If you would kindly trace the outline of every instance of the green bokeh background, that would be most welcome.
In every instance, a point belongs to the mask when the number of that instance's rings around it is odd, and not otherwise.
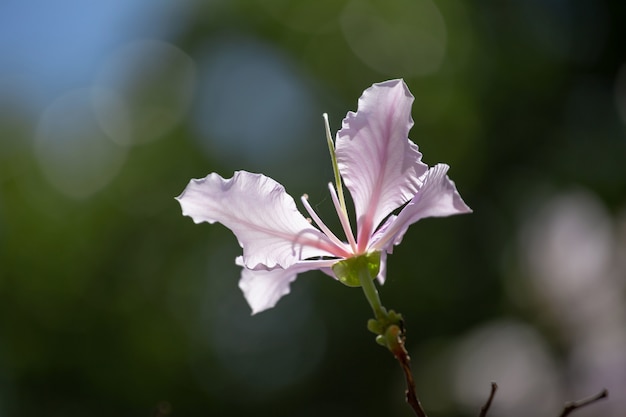
[[[453,383],[457,356],[450,354],[472,330],[502,319],[531,327],[546,345],[563,401],[593,393],[579,389],[567,364],[577,339],[537,301],[519,255],[525,225],[540,213],[545,202],[563,193],[582,193],[604,210],[616,243],[611,252],[618,299],[624,304],[626,197],[626,59],[623,1],[385,1],[242,0],[180,3],[186,14],[176,34],[161,38],[188,57],[164,67],[147,65],[141,87],[125,89],[130,111],[141,116],[159,110],[141,126],[158,126],[164,116],[177,121],[145,143],[117,145],[126,155],[115,175],[92,190],[82,171],[67,168],[89,191],[76,196],[50,178],[37,147],[42,115],[54,97],[34,110],[23,103],[34,91],[25,89],[1,99],[0,128],[0,416],[240,416],[411,416],[403,401],[403,376],[390,354],[376,344],[364,325],[372,313],[359,289],[345,287],[318,272],[304,273],[292,286],[292,293],[271,310],[252,317],[237,285],[239,271],[233,261],[240,251],[235,238],[222,225],[194,225],[174,199],[190,180],[215,171],[228,178],[237,169],[262,172],[282,183],[295,198],[305,193],[326,220],[334,218],[325,183],[333,180],[320,113],[329,112],[333,132],[370,84],[402,76],[415,96],[411,138],[419,145],[426,163],[448,162],[459,192],[475,213],[446,219],[427,219],[413,226],[388,261],[388,281],[380,291],[384,305],[403,313],[422,402],[432,417],[477,415]],[[211,97],[208,81],[233,89],[235,109],[271,107],[272,97],[256,95],[257,89],[241,90],[241,85],[266,83],[265,73],[249,62],[269,48],[268,60],[279,59],[306,93],[307,104],[289,103],[299,115],[297,137],[269,144],[266,152],[234,151],[223,143],[229,139],[198,127]],[[220,63],[213,52],[220,46],[240,55],[246,66],[241,79],[206,79]],[[592,386],[626,392],[624,372],[612,379],[593,381]],[[286,120],[279,119],[258,137],[280,137]],[[529,408],[543,410],[540,395],[523,399]],[[175,104],[178,90],[191,89],[186,106]],[[235,123],[245,127],[251,115],[241,110]],[[618,415],[600,406],[585,415]],[[486,399],[489,380],[476,380]],[[138,39],[129,38],[110,46],[110,51]],[[136,128],[132,140],[141,143],[144,130]],[[191,71],[184,82],[172,75]],[[69,123],[80,115],[66,114]],[[560,311],[565,316],[578,305]],[[242,73],[235,64],[228,72]]]

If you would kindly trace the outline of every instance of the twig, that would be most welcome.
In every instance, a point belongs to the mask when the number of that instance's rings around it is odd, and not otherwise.
[[[569,402],[571,403],[566,403],[559,417],[565,417],[575,410],[586,406],[594,403],[600,400],[608,397],[608,389],[603,389],[602,391],[595,395],[588,398],[577,401]]]
[[[491,405],[496,393],[498,386],[495,382],[491,382],[491,391],[489,396],[485,404],[481,407],[481,411],[480,412],[479,417],[486,417],[488,411]]]
[[[391,325],[387,331],[387,339],[389,343],[388,347],[394,356],[398,361],[404,373],[407,387],[405,394],[406,394],[406,401],[418,417],[427,417],[427,416],[417,396],[416,391],[415,384],[410,365],[410,357],[404,345],[404,334],[397,325]]]

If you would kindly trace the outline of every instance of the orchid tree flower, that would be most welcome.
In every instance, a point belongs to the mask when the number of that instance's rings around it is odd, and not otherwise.
[[[349,286],[364,286],[365,292],[373,290],[373,277],[384,283],[386,257],[401,240],[410,225],[425,217],[441,217],[471,212],[458,193],[454,183],[447,177],[448,165],[438,164],[430,168],[422,162],[418,146],[407,137],[413,124],[411,109],[414,98],[403,80],[391,80],[373,85],[364,91],[358,102],[358,111],[348,113],[333,143],[325,114],[327,138],[335,172],[335,184],[329,184],[329,192],[341,224],[345,238],[339,237],[329,229],[309,204],[307,195],[301,196],[301,202],[310,218],[306,218],[297,210],[295,201],[278,182],[264,175],[242,171],[235,172],[232,178],[226,179],[213,172],[203,179],[193,179],[178,198],[184,215],[191,217],[195,223],[220,223],[232,230],[244,251],[235,261],[242,269],[239,285],[254,314],[274,307],[281,297],[289,293],[291,284],[301,272],[319,269]],[[350,222],[343,193],[342,179],[350,193],[356,213],[356,230]]]
[[[440,163],[430,168],[423,163],[417,146],[407,136],[412,126],[411,109],[414,98],[403,80],[392,80],[376,84],[365,90],[359,100],[357,113],[349,111],[333,143],[326,114],[326,133],[335,176],[335,184],[329,183],[330,194],[345,236],[343,241],[327,227],[310,205],[305,194],[300,200],[310,218],[306,218],[299,212],[293,199],[278,182],[261,174],[238,171],[228,180],[213,172],[203,179],[193,179],[178,198],[184,215],[190,216],[194,222],[222,223],[235,234],[244,253],[235,260],[242,269],[239,285],[254,314],[273,307],[281,297],[289,293],[290,285],[300,273],[311,270],[320,270],[349,286],[361,286],[376,318],[368,320],[368,329],[377,335],[376,341],[392,353],[402,367],[407,385],[406,400],[417,417],[427,417],[417,396],[408,353],[405,347],[405,326],[401,315],[382,306],[373,279],[384,284],[386,257],[401,240],[410,225],[425,217],[442,217],[471,212],[458,193],[454,183],[447,176],[448,166]],[[565,405],[562,416],[607,397],[606,389],[592,397]],[[356,211],[356,231],[350,223],[343,194],[342,179],[349,191]],[[492,382],[491,393],[480,414],[486,415],[498,386]]]

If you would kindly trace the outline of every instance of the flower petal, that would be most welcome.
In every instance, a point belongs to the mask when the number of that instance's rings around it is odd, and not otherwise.
[[[381,252],[380,261],[380,267],[379,272],[376,278],[378,280],[379,284],[383,285],[384,284],[386,280],[387,264],[387,252],[383,251]]]
[[[184,215],[190,216],[196,222],[221,223],[233,231],[243,249],[243,262],[249,269],[271,269],[276,267],[287,268],[302,259],[320,256],[333,256],[334,246],[325,235],[315,228],[298,212],[293,198],[285,192],[284,187],[269,177],[238,170],[231,179],[225,179],[214,172],[203,179],[193,179],[177,199],[181,205]]]
[[[251,270],[244,267],[242,270],[239,286],[252,311],[252,315],[274,307],[279,299],[290,293],[290,284],[297,278],[297,272],[290,268],[284,269],[280,268],[269,271],[265,270]]]
[[[290,292],[290,284],[296,279],[297,274],[311,270],[324,268],[331,261],[305,261],[297,264],[285,269],[279,268],[271,270],[254,270],[243,267],[239,283],[239,287],[242,291],[245,298],[252,310],[252,315],[274,307],[279,300]],[[241,256],[236,259],[236,265],[243,266],[243,261]]]
[[[391,254],[392,246],[400,243],[404,234],[410,225],[423,218],[430,217],[444,217],[457,214],[468,213],[472,211],[464,202],[458,192],[454,183],[446,174],[449,168],[447,164],[438,164],[428,170],[422,178],[423,184],[415,196],[400,212],[390,225],[388,225],[372,246],[376,250],[384,250]]]
[[[375,231],[370,240],[370,244],[369,249],[375,248],[379,248],[382,246],[377,243],[381,240],[385,238],[389,234],[387,232],[394,223],[397,216],[392,214],[388,217],[382,225]],[[392,246],[386,253],[392,254]],[[381,250],[379,249],[373,249],[376,250]]]
[[[342,128],[337,134],[336,153],[339,169],[354,202],[357,218],[359,250],[364,250],[374,229],[387,215],[413,197],[419,186],[418,178],[426,172],[428,167],[421,162],[421,154],[416,146],[408,137],[408,133],[413,124],[411,113],[413,97],[403,80],[392,80],[377,84],[365,90],[358,103],[357,113],[349,112],[343,121]]]

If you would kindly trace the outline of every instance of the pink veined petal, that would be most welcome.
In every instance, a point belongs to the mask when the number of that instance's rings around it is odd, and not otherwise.
[[[296,279],[298,274],[306,271],[318,269],[325,269],[328,264],[336,261],[325,260],[323,261],[304,261],[293,265],[287,269],[279,268],[271,270],[254,270],[243,267],[239,283],[239,287],[242,291],[245,298],[252,310],[252,315],[274,307],[279,300],[290,292],[290,284]],[[243,266],[243,260],[241,256],[236,259],[236,265]]]
[[[387,231],[395,221],[397,216],[392,214],[385,221],[376,231],[372,236],[370,240],[370,244],[369,248],[379,248],[378,243],[381,239],[385,238]],[[392,246],[387,253],[392,254]],[[372,249],[375,250],[380,250],[378,249]]]
[[[398,245],[410,225],[423,218],[430,217],[444,217],[457,214],[469,213],[472,211],[465,203],[459,194],[453,181],[446,175],[449,168],[447,164],[438,164],[428,170],[422,178],[423,184],[413,199],[402,209],[398,215],[371,247],[376,250],[384,250],[390,254],[393,246]]]
[[[252,311],[252,315],[274,307],[279,300],[290,292],[290,285],[297,277],[298,272],[293,266],[286,269],[279,268],[268,271],[266,270],[252,270],[244,267],[241,272],[241,277],[239,282],[239,286]]]
[[[206,222],[212,223],[219,222],[233,231],[243,249],[243,262],[249,269],[272,269],[276,267],[287,268],[302,259],[320,256],[333,256],[334,246],[325,235],[315,228],[298,212],[293,198],[285,192],[284,187],[269,177],[238,170],[231,179],[225,179],[214,172],[203,179],[193,179],[177,199],[181,205],[183,214],[191,217],[195,223]]]
[[[357,219],[357,236],[358,248],[361,253],[367,246],[370,236],[381,221],[390,213],[413,197],[419,186],[418,178],[426,172],[428,167],[421,162],[421,154],[416,146],[407,136],[413,124],[411,113],[413,97],[403,80],[392,80],[374,85],[366,90],[359,100],[357,113],[349,112],[343,121],[341,130],[337,133],[336,152],[339,169],[354,202]]]

